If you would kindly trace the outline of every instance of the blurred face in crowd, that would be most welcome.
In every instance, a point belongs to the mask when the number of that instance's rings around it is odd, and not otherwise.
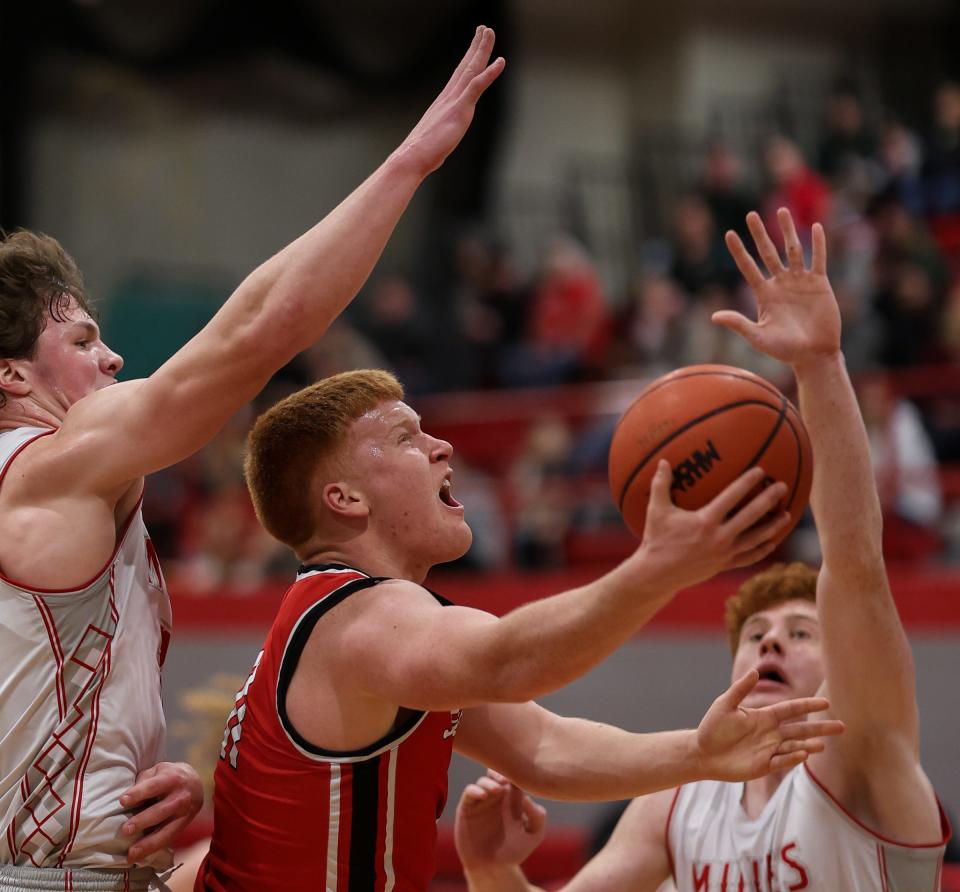
[[[748,618],[741,629],[738,648],[734,657],[732,678],[737,679],[752,667],[760,673],[760,680],[754,691],[744,700],[744,705],[752,707],[765,706],[788,699],[814,696],[824,681],[824,672],[819,623],[815,604],[805,599],[791,599],[757,612]]]
[[[805,165],[802,155],[796,145],[792,141],[781,136],[775,136],[768,142],[766,153],[766,163],[769,174],[774,181],[779,184],[787,183],[796,177],[803,169]]]
[[[953,130],[960,129],[960,83],[950,81],[943,84],[937,89],[934,99],[935,116],[938,126],[944,129]]]

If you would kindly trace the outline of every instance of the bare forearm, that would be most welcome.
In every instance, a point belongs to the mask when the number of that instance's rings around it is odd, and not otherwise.
[[[527,604],[504,616],[499,622],[487,658],[498,679],[499,694],[493,699],[514,702],[534,699],[582,676],[625,642],[669,601],[674,592],[669,583],[659,583],[651,566],[641,559],[631,559],[596,581],[553,597]]]
[[[567,720],[564,736],[539,749],[536,758],[538,780],[529,790],[533,794],[564,801],[607,801],[632,798],[679,786],[703,778],[698,757],[695,731],[687,730],[640,734],[629,733],[615,727],[583,720]]]
[[[801,412],[813,446],[814,472],[811,501],[820,537],[825,564],[835,573],[843,573],[844,568],[862,568],[872,572],[883,572],[881,549],[882,522],[866,432],[842,354],[829,357],[817,358],[795,368],[799,389]]]
[[[677,786],[706,777],[695,731],[688,730],[643,734],[632,733],[606,724],[583,719],[558,716],[534,704],[516,704],[470,710],[464,716],[455,746],[461,754],[495,769],[532,794],[560,801],[603,801],[629,798]]]
[[[823,553],[823,564],[817,590],[829,694],[836,714],[848,723],[848,739],[853,741],[856,728],[869,725],[898,726],[914,734],[915,718],[914,668],[909,646],[888,586],[882,552],[882,521],[865,428],[842,357],[813,362],[797,370],[803,416],[811,438],[814,454],[812,504]]]

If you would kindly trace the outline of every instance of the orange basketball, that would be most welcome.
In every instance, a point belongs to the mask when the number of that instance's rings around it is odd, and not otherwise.
[[[612,496],[631,532],[642,538],[652,479],[659,459],[666,458],[674,472],[671,493],[675,505],[691,511],[703,506],[745,471],[759,464],[771,481],[783,481],[788,487],[781,508],[791,512],[791,524],[777,537],[782,540],[793,529],[808,502],[812,478],[812,449],[798,411],[775,386],[747,370],[721,365],[697,365],[679,369],[652,382],[625,411],[614,433],[609,454],[608,473]]]

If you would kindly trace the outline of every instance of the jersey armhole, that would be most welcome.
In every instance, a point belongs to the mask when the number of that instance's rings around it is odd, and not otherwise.
[[[365,577],[347,582],[308,607],[301,615],[291,632],[281,658],[277,681],[275,706],[280,723],[289,740],[300,753],[311,759],[326,761],[349,762],[366,760],[399,743],[413,732],[428,714],[424,711],[412,711],[402,723],[374,742],[357,750],[343,751],[326,749],[307,740],[298,730],[290,718],[286,708],[286,698],[290,684],[310,635],[321,618],[332,609],[356,592],[370,588],[383,581],[388,581],[388,577]],[[442,603],[444,599],[431,592]]]

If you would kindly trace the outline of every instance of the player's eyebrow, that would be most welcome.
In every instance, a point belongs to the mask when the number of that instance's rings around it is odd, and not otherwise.
[[[818,618],[805,613],[792,613],[786,616],[786,620],[802,620],[813,623],[818,623]]]
[[[100,334],[98,326],[93,321],[83,319],[85,320],[78,320],[72,324],[82,328],[89,339],[94,340],[99,339]]]

